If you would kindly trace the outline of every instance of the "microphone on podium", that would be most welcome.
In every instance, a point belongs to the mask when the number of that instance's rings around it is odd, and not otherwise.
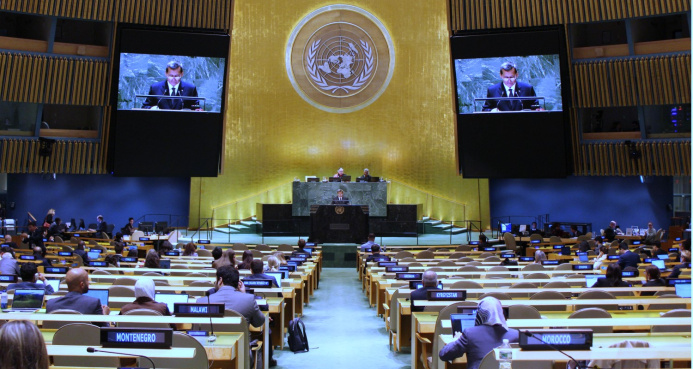
[[[107,353],[126,356],[142,357],[150,361],[151,364],[153,369],[156,369],[155,365],[152,359],[146,356],[129,353],[115,352],[96,349],[93,347],[87,347],[87,352],[91,353],[98,352]]]

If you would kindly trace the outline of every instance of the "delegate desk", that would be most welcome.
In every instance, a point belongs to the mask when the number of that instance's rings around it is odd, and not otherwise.
[[[621,360],[625,358],[632,360],[639,360],[662,359],[676,361],[691,361],[691,340],[690,335],[673,333],[662,333],[630,334],[626,336],[618,334],[600,333],[595,333],[593,337],[593,345],[591,350],[569,350],[565,352],[577,360]],[[513,361],[551,361],[566,362],[568,358],[555,350],[543,351],[526,351],[514,349],[513,354]],[[635,340],[649,343],[650,348],[613,348],[607,347],[625,340]],[[445,334],[438,337],[438,347],[442,347],[453,340],[452,335]],[[437,354],[432,358],[438,361],[438,369],[444,369],[450,367],[449,363],[441,360]],[[466,363],[466,355],[453,361],[453,364]]]
[[[241,321],[241,317],[211,318],[215,327],[227,326],[238,331],[227,334],[217,333],[218,339],[214,342],[201,341],[208,355],[208,359],[225,368],[243,369],[249,367],[248,350],[240,350],[240,348],[248,347],[248,338],[242,332],[247,323]],[[140,323],[151,323],[152,316],[122,315],[79,315],[45,314],[37,313],[33,314],[15,313],[0,313],[0,320],[26,320],[33,321],[40,325],[46,321],[71,322],[77,321],[92,322]],[[210,318],[161,316],[156,316],[156,322],[167,324],[209,324]],[[48,348],[52,345],[52,340],[56,330],[42,330]],[[265,342],[268,342],[269,321],[267,318],[263,327]],[[266,350],[265,355],[269,354]],[[113,351],[122,351],[118,349]],[[268,346],[263,345],[266,349]],[[86,350],[82,351],[86,354]]]
[[[664,318],[660,317],[632,318],[626,316],[618,318],[584,319],[550,318],[544,319],[507,319],[508,328],[521,329],[529,328],[542,329],[548,329],[552,327],[582,328],[599,326],[604,327],[619,326],[630,328],[631,326],[640,327],[647,327],[647,330],[654,326],[685,326],[690,325],[691,318]],[[437,313],[424,313],[414,313],[412,321],[412,331],[417,332],[423,337],[427,338],[432,342],[437,337],[433,337],[437,317]],[[412,335],[411,345],[411,369],[422,369],[423,367],[419,358],[422,347],[419,345],[415,335]],[[441,325],[448,335],[451,328],[450,320],[443,320]],[[623,338],[618,341],[630,339],[633,333],[631,332],[625,332],[620,334]],[[451,338],[443,342],[451,342]],[[433,359],[437,360],[437,356]]]

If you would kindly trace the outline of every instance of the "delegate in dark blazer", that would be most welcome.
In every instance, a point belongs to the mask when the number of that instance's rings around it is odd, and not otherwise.
[[[149,109],[156,105],[160,109],[178,110],[185,109],[195,109],[199,105],[199,101],[195,99],[180,99],[166,98],[148,97],[143,104],[141,108]],[[198,97],[198,93],[194,84],[183,81],[181,81],[176,87],[177,91],[175,96],[192,97]],[[167,81],[161,81],[151,85],[148,95],[170,96],[169,87]]]
[[[519,101],[517,100],[514,101],[506,100],[501,101],[497,100],[487,100],[483,106],[482,111],[490,111],[495,108],[501,111],[519,111],[523,109],[532,109],[532,105],[537,105],[538,101],[534,99],[524,99]],[[533,86],[527,83],[517,81],[514,87],[516,97],[531,97],[536,96]],[[500,97],[508,97],[505,88],[503,87],[503,83],[497,83],[488,88],[487,93],[487,98]]]
[[[339,198],[340,197],[335,196],[334,198],[333,196],[332,203],[334,205],[349,205],[350,202],[348,197],[341,197],[341,201]]]
[[[101,303],[99,299],[94,297],[84,295],[81,293],[76,291],[72,291],[63,296],[58,298],[47,300],[46,305],[46,314],[56,310],[65,309],[74,310],[83,314],[94,315],[103,315],[103,311]],[[93,324],[100,326],[108,326],[104,323],[94,322]]]

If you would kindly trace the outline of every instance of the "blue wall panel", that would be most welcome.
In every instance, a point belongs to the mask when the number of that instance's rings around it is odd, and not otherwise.
[[[624,231],[628,227],[635,225],[646,227],[648,221],[653,221],[655,228],[668,229],[672,212],[667,209],[667,205],[673,202],[673,182],[671,177],[650,177],[649,183],[641,183],[640,177],[569,177],[565,179],[490,179],[490,200],[492,223],[495,217],[514,215],[536,215],[549,213],[551,221],[584,222],[591,222],[594,230],[605,228],[611,220],[616,220]]]
[[[8,203],[15,202],[15,210],[9,210],[8,217],[19,219],[18,224],[23,225],[26,218],[27,211],[32,213],[38,221],[42,221],[50,207],[56,209],[56,216],[68,221],[72,218],[83,218],[86,224],[95,223],[97,215],[102,214],[108,224],[116,224],[116,231],[127,222],[128,217],[137,218],[145,214],[165,214],[182,215],[182,226],[186,226],[189,212],[190,178],[170,178],[114,177],[107,175],[57,175],[55,179],[51,177],[33,174],[24,175],[8,174],[8,191],[5,197]],[[148,216],[146,220],[156,221],[157,219]],[[162,217],[161,221],[169,221]]]

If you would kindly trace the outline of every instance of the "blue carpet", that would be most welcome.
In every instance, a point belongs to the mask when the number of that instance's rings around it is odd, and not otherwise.
[[[279,364],[277,368],[325,368],[332,369],[347,368],[410,369],[410,353],[395,353],[388,348],[388,337],[383,319],[375,315],[375,309],[368,306],[367,299],[361,289],[361,283],[358,279],[356,270],[352,268],[324,268],[321,275],[320,287],[315,293],[310,303],[304,310],[304,320],[311,350],[307,353],[294,354],[285,347],[284,351],[276,350],[274,354]]]

